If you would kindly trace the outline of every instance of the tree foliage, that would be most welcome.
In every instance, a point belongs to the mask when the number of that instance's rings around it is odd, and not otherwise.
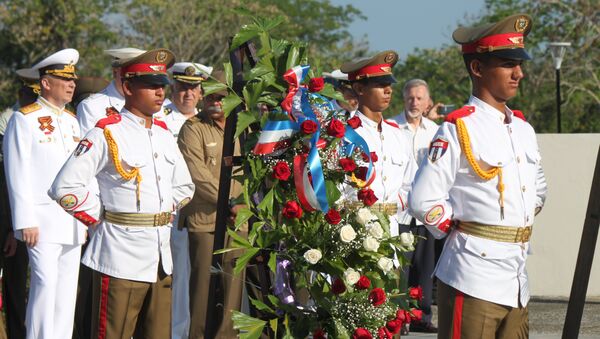
[[[600,3],[596,0],[539,0],[533,1],[511,0],[486,0],[486,9],[485,14],[467,23],[469,25],[496,21],[511,14],[521,12],[530,14],[533,18],[533,28],[526,40],[526,48],[534,58],[524,64],[525,77],[521,82],[519,95],[509,102],[509,106],[524,111],[528,119],[534,126],[538,132],[556,132],[556,97],[555,72],[550,54],[547,50],[547,42],[556,41],[570,41],[573,45],[568,51],[561,68],[562,114],[563,132],[600,132]],[[396,72],[400,81],[405,81],[411,78],[422,78],[429,82],[434,100],[458,105],[463,105],[470,93],[470,83],[459,50],[456,46],[443,46],[438,49],[416,50],[398,65]],[[397,112],[401,110],[401,94],[398,94],[394,103]]]

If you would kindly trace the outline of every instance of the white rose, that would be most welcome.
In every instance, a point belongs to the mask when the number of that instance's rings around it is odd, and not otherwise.
[[[365,250],[370,251],[376,252],[378,249],[380,244],[375,238],[371,236],[367,236],[363,242],[363,246]]]
[[[384,233],[384,231],[380,223],[378,222],[373,222],[370,226],[369,230],[369,234],[375,238],[377,239],[381,239],[383,237]]]
[[[380,268],[386,273],[392,270],[394,266],[393,264],[393,260],[390,259],[385,257],[381,257],[378,261],[377,263]]]
[[[360,273],[351,268],[348,268],[344,273],[344,280],[346,281],[347,285],[351,286],[355,284],[360,278]]]
[[[345,225],[340,228],[340,238],[343,242],[348,243],[352,241],[356,238],[356,233],[352,226],[348,224]]]
[[[404,232],[400,234],[401,245],[404,247],[412,247],[414,242],[414,235],[410,232]]]
[[[316,249],[310,249],[304,253],[304,259],[311,264],[315,264],[322,258],[322,254],[320,250]]]
[[[360,224],[365,225],[369,222],[373,220],[377,220],[377,217],[371,213],[371,211],[367,208],[361,208],[357,211],[356,215],[356,219]]]

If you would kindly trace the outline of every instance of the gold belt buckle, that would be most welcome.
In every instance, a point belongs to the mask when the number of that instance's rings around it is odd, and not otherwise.
[[[515,241],[524,243],[529,241],[531,236],[531,228],[527,227],[520,227],[517,229],[517,233]]]
[[[170,213],[162,212],[164,213],[155,214],[154,217],[154,226],[162,226],[168,224],[168,223],[170,220]]]

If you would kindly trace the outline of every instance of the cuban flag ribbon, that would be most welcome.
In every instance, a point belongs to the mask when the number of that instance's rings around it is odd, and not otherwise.
[[[302,101],[305,96],[306,88],[301,85],[302,82],[307,75],[310,68],[309,65],[299,65],[288,70],[283,76],[284,80],[288,83],[288,92],[285,99],[282,101],[281,106],[289,115],[292,120],[297,121],[297,115],[302,115]]]
[[[278,151],[282,151],[286,149],[290,146],[290,139],[299,129],[300,124],[290,120],[280,121],[269,120],[266,123],[260,135],[257,143],[254,148],[253,153],[259,155],[267,155]]]

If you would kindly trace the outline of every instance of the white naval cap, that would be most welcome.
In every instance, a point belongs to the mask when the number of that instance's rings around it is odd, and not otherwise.
[[[122,62],[129,59],[136,57],[146,52],[146,50],[135,48],[130,47],[121,48],[111,49],[104,50],[104,53],[114,58],[112,65],[114,67],[119,67]]]
[[[331,78],[340,81],[348,81],[348,74],[344,73],[339,69],[337,69],[333,71],[329,73],[330,72],[325,72],[323,73],[323,77],[327,78]]]
[[[213,67],[203,65],[199,63],[185,62],[178,62],[173,65],[168,71],[172,76],[174,80],[192,84],[198,84],[209,77],[213,71]]]
[[[30,68],[19,69],[17,73],[21,78],[38,79],[44,75],[52,75],[58,77],[69,79],[77,79],[77,75],[75,73],[75,65],[79,59],[79,53],[76,49],[68,48],[54,53],[39,62]]]

